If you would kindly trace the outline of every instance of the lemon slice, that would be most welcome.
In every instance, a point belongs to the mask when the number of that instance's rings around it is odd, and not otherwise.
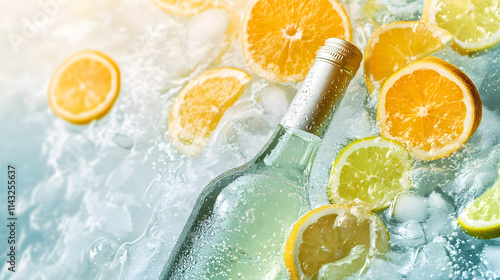
[[[380,94],[377,115],[381,135],[396,140],[405,145],[411,154],[423,160],[432,160],[444,157],[461,148],[466,141],[473,135],[480,123],[482,114],[482,108],[480,96],[475,86],[468,76],[455,66],[441,59],[433,57],[427,57],[417,61],[398,71],[387,80]]]
[[[464,0],[460,1],[454,0],[427,0],[424,5],[423,16],[423,20],[441,27],[447,30],[454,35],[454,41],[459,50],[466,53],[481,50],[497,44],[500,40],[500,2],[497,0]]]
[[[500,237],[500,176],[493,185],[486,192],[466,206],[457,219],[458,223],[465,232],[472,236],[483,239],[491,239]]]
[[[252,79],[247,73],[240,70],[232,68],[220,68],[210,70],[191,81],[185,86],[177,96],[172,107],[168,123],[169,135],[173,144],[178,150],[184,154],[192,156],[196,155],[201,152],[208,143],[212,134],[226,110],[239,98],[245,85]]]
[[[244,19],[242,29],[242,41],[243,51],[247,64],[253,71],[269,80],[280,82],[289,81],[299,81],[303,79],[314,62],[316,53],[329,37],[335,37],[350,41],[352,36],[350,20],[341,3],[336,0],[298,1],[278,0],[257,0],[252,2]]]
[[[118,95],[120,86],[120,75],[119,70],[114,61],[103,53],[92,50],[86,50],[73,55],[64,61],[57,69],[53,75],[48,90],[48,97],[50,106],[57,115],[70,122],[77,124],[84,124],[103,116],[110,110]]]
[[[211,6],[211,2],[208,0],[153,0],[154,4],[165,12],[177,15],[186,16],[191,16],[201,12],[207,9]]]
[[[379,92],[384,83],[393,73],[414,61],[444,48],[446,44],[452,40],[452,35],[447,31],[434,25],[418,21],[401,21],[383,25],[377,29],[370,37],[365,53],[364,67],[366,84],[371,94]]]
[[[411,160],[410,156],[403,146],[395,141],[380,137],[370,137],[355,141],[341,150],[335,162],[331,172],[329,185],[327,191],[327,195],[332,203],[338,203],[361,204],[366,206],[373,211],[382,209],[388,207],[390,203],[396,196],[400,192],[407,189],[411,186],[410,176]]]
[[[341,279],[353,275],[360,274],[364,267],[368,265],[369,260],[373,255],[382,254],[390,250],[388,232],[381,220],[371,212],[364,208],[339,205],[328,205],[311,211],[298,220],[295,224],[287,241],[285,249],[285,263],[292,279]]]

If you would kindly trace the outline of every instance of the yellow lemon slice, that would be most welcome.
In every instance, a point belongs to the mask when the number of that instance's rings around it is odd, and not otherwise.
[[[378,217],[364,208],[339,205],[329,205],[312,210],[297,221],[294,226],[286,244],[284,257],[286,266],[290,274],[291,279],[343,279],[349,276],[359,275],[363,268],[368,265],[369,260],[373,255],[382,254],[390,250],[388,241],[389,237],[386,227]]]
[[[457,221],[461,228],[467,233],[472,236],[483,239],[491,239],[500,237],[500,178],[498,178],[494,184],[486,192],[466,206],[457,219]]]
[[[239,98],[245,85],[252,79],[247,73],[240,70],[232,68],[220,68],[207,71],[186,85],[177,96],[172,107],[168,123],[169,135],[173,144],[178,150],[184,154],[192,156],[197,155],[208,143],[212,134],[226,110]]]
[[[211,7],[211,1],[207,0],[153,0],[154,4],[165,12],[177,15],[186,16],[190,16],[194,15]]]
[[[350,41],[352,36],[350,20],[342,5],[336,0],[300,1],[276,0],[257,0],[252,3],[245,17],[241,32],[242,38],[243,52],[247,63],[253,71],[269,80],[282,82],[287,81],[299,81],[304,79],[315,58],[316,53],[325,42],[327,38],[335,37]]]
[[[461,1],[453,0],[427,0],[425,3],[422,17],[424,21],[437,25],[447,30],[454,35],[454,42],[459,51],[465,53],[477,51],[490,47],[496,44],[500,41],[500,2],[497,0],[465,0]]]
[[[410,174],[411,164],[412,164],[410,155],[402,145],[392,140],[381,137],[369,137],[354,141],[349,145],[343,148],[336,159],[331,171],[330,179],[327,194],[332,204],[338,203],[361,204],[374,211],[388,207],[398,193],[411,187]]]
[[[431,160],[440,158],[450,154],[462,147],[465,142],[473,135],[480,123],[482,112],[481,99],[475,86],[468,76],[453,65],[441,59],[433,57],[428,57],[417,61],[398,71],[387,80],[380,94],[377,113],[378,123],[382,136],[397,140],[405,146],[412,155],[424,160]]]
[[[103,116],[110,110],[118,95],[120,86],[120,75],[118,67],[113,60],[104,54],[97,51],[87,50],[73,55],[64,61],[57,69],[53,75],[48,90],[48,95],[49,103],[54,112],[60,117],[70,122],[77,124],[84,124]]]

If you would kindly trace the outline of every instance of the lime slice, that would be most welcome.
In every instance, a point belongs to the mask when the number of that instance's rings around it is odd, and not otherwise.
[[[434,24],[447,30],[455,36],[455,43],[459,50],[466,52],[472,52],[481,50],[492,46],[496,44],[500,41],[500,2],[497,0],[469,0],[465,1],[449,0],[426,0],[422,16],[424,21]]]
[[[486,239],[496,238],[500,237],[500,176],[491,188],[489,188],[486,192],[466,206],[457,219],[457,222],[466,233],[477,238]]]
[[[346,147],[342,149],[334,164],[331,172],[329,185],[327,193],[331,203],[363,204],[373,211],[379,210],[387,207],[397,194],[404,190],[408,189],[411,185],[410,177],[411,159],[410,155],[402,145],[395,141],[380,137],[370,137],[354,141]]]

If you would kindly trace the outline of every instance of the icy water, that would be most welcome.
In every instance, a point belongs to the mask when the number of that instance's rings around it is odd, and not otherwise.
[[[7,253],[8,227],[1,226],[1,279],[157,279],[201,189],[215,176],[252,158],[268,139],[295,93],[299,84],[274,84],[254,75],[250,87],[222,119],[209,145],[200,156],[192,158],[181,155],[170,143],[166,124],[173,99],[183,85],[207,69],[226,66],[239,68],[252,74],[244,62],[240,42],[232,37],[233,18],[221,10],[209,10],[190,18],[171,16],[155,7],[150,0],[96,0],[92,1],[58,0],[24,1],[0,0],[0,96],[0,181],[7,182],[7,165],[15,165],[17,172],[16,214],[16,273],[8,272]],[[482,124],[466,146],[448,158],[429,162],[415,162],[412,171],[413,189],[397,198],[390,208],[378,213],[390,231],[392,251],[384,258],[376,258],[365,275],[367,279],[500,279],[500,239],[484,241],[467,236],[458,228],[455,219],[468,202],[486,190],[496,180],[500,154],[500,47],[471,57],[461,56],[447,48],[436,54],[461,68],[475,82],[483,102]],[[76,126],[57,118],[49,108],[46,91],[49,79],[59,63],[74,52],[88,48],[99,50],[111,56],[119,65],[122,77],[120,94],[111,112],[103,118],[88,125]],[[331,165],[339,150],[351,140],[378,134],[375,118],[376,100],[369,97],[360,68],[337,112],[321,147],[313,167],[310,190],[313,207],[326,204],[326,186]],[[364,50],[369,37],[377,25],[398,20],[418,20],[424,1],[374,0],[379,9],[368,16],[362,8],[366,1],[343,0],[344,5],[353,23],[354,43]],[[5,186],[0,193],[2,225],[7,223],[7,190]],[[246,0],[226,0],[241,17]]]

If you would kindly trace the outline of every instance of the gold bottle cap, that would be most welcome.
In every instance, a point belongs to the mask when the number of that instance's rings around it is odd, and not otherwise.
[[[362,53],[356,46],[349,42],[338,38],[328,38],[325,44],[319,51],[317,55],[317,59],[323,59],[337,64],[343,67],[353,73],[353,76],[359,68],[360,64],[362,60]]]

